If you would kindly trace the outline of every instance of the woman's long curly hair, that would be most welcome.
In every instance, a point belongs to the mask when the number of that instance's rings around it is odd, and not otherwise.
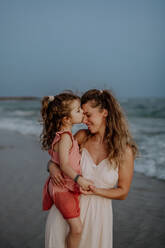
[[[43,129],[40,138],[43,150],[49,150],[57,132],[60,131],[61,126],[63,123],[63,118],[66,117],[70,117],[71,108],[70,104],[75,100],[80,100],[80,97],[70,92],[71,93],[62,93],[58,95],[54,96],[47,96],[43,97],[42,101],[41,114],[42,119],[41,122],[43,125]]]
[[[81,98],[81,106],[86,103],[90,101],[92,108],[99,107],[100,109],[101,110],[106,109],[108,112],[108,116],[106,117],[106,121],[105,138],[107,142],[109,153],[108,158],[110,162],[111,163],[116,167],[120,166],[120,163],[121,165],[124,158],[124,156],[125,152],[128,146],[130,147],[133,153],[134,159],[138,153],[138,149],[136,144],[129,130],[127,121],[121,108],[120,105],[113,95],[111,91],[107,90],[102,90],[92,89],[83,94]],[[88,130],[88,137],[94,135],[89,132]]]

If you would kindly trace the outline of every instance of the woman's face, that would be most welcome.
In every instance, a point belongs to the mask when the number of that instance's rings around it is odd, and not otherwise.
[[[106,124],[106,122],[107,110],[104,109],[102,110],[101,111],[99,107],[92,107],[91,102],[91,101],[88,102],[82,105],[83,112],[84,114],[83,123],[86,124],[91,133],[95,133],[99,132],[100,129],[105,128]]]

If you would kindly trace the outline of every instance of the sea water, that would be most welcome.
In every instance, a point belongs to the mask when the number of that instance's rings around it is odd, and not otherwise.
[[[155,177],[160,179],[165,180],[165,98],[126,98],[124,99],[119,99],[121,105],[124,111],[129,123],[130,129],[135,140],[138,145],[140,152],[140,157],[136,159],[135,164],[135,171],[141,172],[150,177]],[[0,101],[0,130],[6,130],[15,131],[20,133],[24,135],[35,135],[39,138],[42,128],[41,123],[40,110],[41,104],[40,99],[36,100],[16,100]],[[74,132],[83,126],[74,126],[73,132]]]

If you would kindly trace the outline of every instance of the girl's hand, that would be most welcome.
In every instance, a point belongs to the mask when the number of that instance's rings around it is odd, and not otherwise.
[[[93,181],[92,181],[81,176],[80,176],[77,181],[77,182],[81,187],[84,191],[85,189],[85,191],[90,189],[90,186],[94,185]]]
[[[60,186],[64,186],[65,184],[64,177],[63,179],[62,173],[58,166],[51,161],[47,162],[50,164],[48,165],[50,176],[55,184],[55,185]]]
[[[81,186],[80,188],[80,192],[85,195],[94,195],[96,190],[96,187],[92,185],[91,184],[89,188],[91,189],[87,190],[84,190]]]

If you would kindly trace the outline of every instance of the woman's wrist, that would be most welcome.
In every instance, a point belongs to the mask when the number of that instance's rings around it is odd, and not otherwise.
[[[92,187],[91,185],[90,189],[91,187],[91,191],[92,191],[94,195],[96,195],[100,196],[100,188],[94,187],[96,186]]]
[[[95,188],[94,193],[95,195],[100,196],[100,188]]]

